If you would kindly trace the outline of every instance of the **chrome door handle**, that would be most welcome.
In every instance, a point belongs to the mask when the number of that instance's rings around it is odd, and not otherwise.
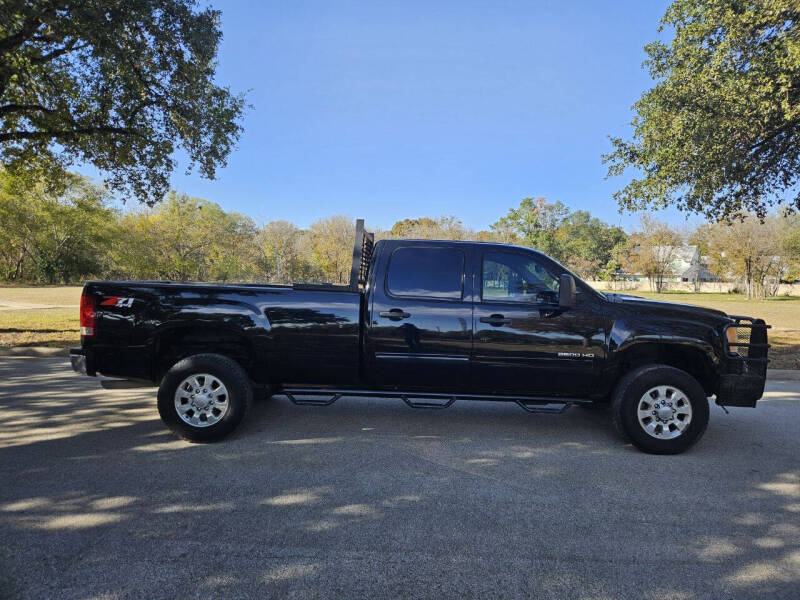
[[[501,314],[493,314],[487,317],[480,317],[479,321],[493,326],[499,326],[503,325],[510,324],[512,320],[511,318],[506,318]]]
[[[387,318],[391,320],[400,320],[408,318],[411,316],[410,313],[406,312],[401,309],[394,308],[387,311],[383,311],[379,312],[379,316],[383,318]]]

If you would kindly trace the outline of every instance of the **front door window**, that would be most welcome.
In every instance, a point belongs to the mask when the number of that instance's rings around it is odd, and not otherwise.
[[[493,252],[484,255],[482,265],[482,300],[493,302],[518,302],[538,304],[558,304],[559,279],[531,256],[505,252]]]

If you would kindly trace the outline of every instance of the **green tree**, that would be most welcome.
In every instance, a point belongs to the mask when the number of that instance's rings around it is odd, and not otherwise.
[[[31,186],[29,179],[22,179],[0,170],[0,219],[3,234],[0,238],[0,262],[3,278],[8,280],[42,282],[50,284],[73,281],[99,274],[107,267],[105,260],[116,229],[116,215],[108,206],[108,194],[104,189],[91,183],[87,178],[73,174],[66,175],[60,193],[54,195],[41,180]]]
[[[583,277],[592,279],[601,277],[601,272],[608,269],[608,263],[612,260],[615,247],[626,242],[627,236],[620,227],[610,226],[596,217],[592,217],[588,211],[573,211],[557,225],[555,237],[558,248],[558,258]]]
[[[571,211],[561,202],[550,203],[544,198],[524,198],[519,207],[511,210],[491,226],[493,238],[497,241],[524,245],[535,248],[564,263],[584,277],[590,278],[599,277],[611,259],[615,247],[624,242],[627,236],[621,228],[609,225],[585,211]]]
[[[259,253],[257,261],[260,274],[270,283],[287,284],[309,278],[311,274],[310,256],[303,232],[290,222],[281,220],[269,222],[259,230],[256,239]]]
[[[353,243],[355,236],[355,223],[350,217],[338,215],[315,221],[310,227],[311,257],[319,275],[323,281],[335,284],[345,284],[349,283],[352,265]]]
[[[114,253],[114,262],[123,278],[149,279],[224,281],[250,279],[254,274],[256,228],[251,219],[235,213],[226,213],[218,204],[172,191],[162,204],[154,209],[134,211],[123,216],[120,222],[122,233]]]
[[[130,194],[151,205],[161,200],[168,189],[169,178],[175,166],[173,152],[180,147],[203,176],[213,179],[217,168],[224,165],[241,132],[240,120],[244,107],[244,98],[214,83],[216,53],[221,37],[219,11],[208,8],[197,11],[194,0],[8,0],[0,3],[0,159],[10,171],[45,172],[54,181],[61,181],[64,167],[75,161],[89,162],[107,175],[106,182],[111,188]]]
[[[674,275],[673,264],[675,260],[677,249],[682,245],[683,241],[679,233],[667,224],[645,215],[641,218],[640,228],[628,238],[626,253],[623,266],[630,273],[643,275],[648,278],[651,288],[658,293],[662,292],[666,279]]]
[[[644,47],[649,57],[645,64],[657,84],[636,102],[632,141],[612,137],[613,152],[605,156],[610,176],[622,174],[628,167],[635,169],[636,177],[614,196],[623,209],[636,209],[674,205],[684,211],[704,214],[715,221],[751,211],[763,219],[772,205],[786,200],[793,209],[800,209],[800,195],[797,188],[800,176],[800,4],[795,0],[677,0],[667,9],[659,31],[669,28],[674,35],[668,44],[658,41]]]
[[[437,239],[458,240],[469,239],[475,235],[463,226],[462,222],[456,216],[443,216],[435,218],[424,217],[413,219],[406,219],[396,222],[389,232],[390,236],[396,238],[425,239]]]
[[[556,237],[556,231],[569,214],[569,209],[560,202],[550,203],[544,198],[524,198],[518,208],[509,210],[508,214],[500,219],[491,226],[492,231],[496,233],[501,241],[508,243],[520,243],[537,249],[557,259],[562,258],[560,246]]]
[[[780,281],[789,271],[791,257],[784,253],[790,248],[783,245],[789,234],[783,229],[788,223],[776,215],[769,215],[763,221],[753,214],[749,214],[743,219],[730,223],[720,222],[711,226],[708,238],[708,253],[712,268],[717,262],[727,268],[728,274],[744,282],[748,297],[761,297],[775,294]]]
[[[778,239],[781,253],[794,263],[800,263],[800,214],[786,215],[782,220],[779,229],[779,237]]]

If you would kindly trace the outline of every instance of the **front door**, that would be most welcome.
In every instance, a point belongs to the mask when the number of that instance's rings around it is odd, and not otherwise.
[[[476,291],[473,317],[474,341],[472,382],[475,389],[487,393],[511,393],[525,395],[543,395],[582,396],[591,393],[604,358],[604,320],[600,311],[593,310],[590,299],[581,294],[576,307],[560,308],[558,304],[559,272],[557,265],[536,253],[518,249],[487,248],[483,250],[477,266],[476,281],[481,283]]]
[[[365,341],[365,353],[368,361],[367,373],[373,386],[407,390],[459,390],[468,385],[472,334],[471,284],[465,288],[466,253],[459,246],[419,242],[408,245],[398,242],[390,245],[380,258],[377,273],[386,273],[385,281],[376,281],[372,294],[373,302],[369,310],[370,321]]]

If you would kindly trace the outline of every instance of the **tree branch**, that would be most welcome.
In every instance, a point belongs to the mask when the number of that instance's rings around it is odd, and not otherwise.
[[[4,52],[17,47],[27,40],[38,28],[41,24],[41,21],[35,17],[27,17],[23,23],[21,29],[16,34],[0,39],[0,52]]]
[[[9,105],[0,106],[0,116],[10,113],[18,112],[33,111],[43,112],[49,114],[55,113],[55,111],[40,105],[32,104],[7,104]]]
[[[748,149],[749,152],[753,152],[765,144],[771,141],[778,136],[791,130],[791,129],[800,125],[800,120],[793,120],[777,128],[755,143],[751,145]]]
[[[108,134],[129,135],[142,135],[134,129],[109,126],[99,126],[97,127],[85,127],[72,130],[58,131],[23,131],[0,134],[0,143],[12,141],[32,140],[52,138],[59,139],[66,139],[86,135]]]
[[[49,53],[30,60],[31,64],[42,64],[74,50],[79,50],[89,45],[86,43],[76,46],[77,40],[74,40],[62,48],[56,49]]]

